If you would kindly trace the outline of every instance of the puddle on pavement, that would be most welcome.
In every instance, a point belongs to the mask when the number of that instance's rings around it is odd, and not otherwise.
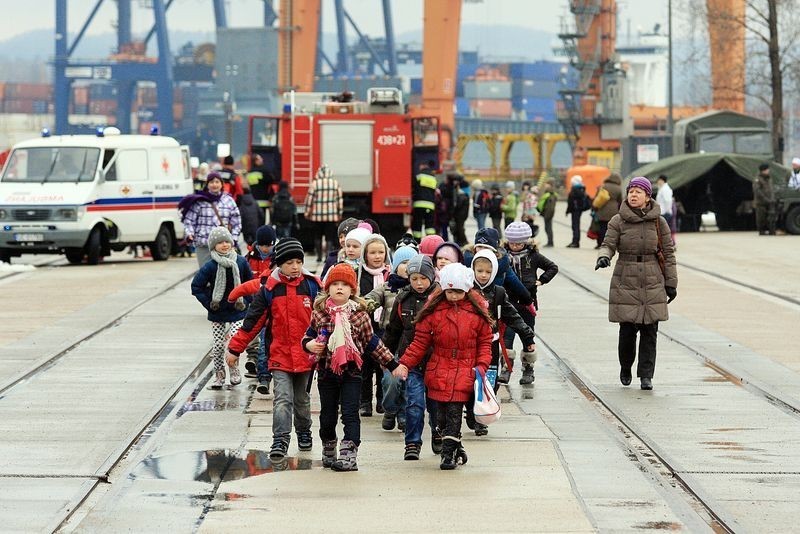
[[[714,383],[724,383],[732,381],[730,380],[724,376],[718,375],[714,375],[716,376],[708,376],[703,378],[702,380],[703,382]]]
[[[189,402],[185,403],[176,413],[176,417],[180,417],[188,412],[206,412],[215,411],[240,410],[246,407],[245,404],[237,400],[224,400],[208,399],[208,400]]]
[[[195,481],[213,483],[232,481],[275,472],[301,470],[309,470],[316,466],[321,467],[321,461],[308,458],[286,457],[279,461],[271,461],[268,451],[258,450],[247,450],[239,452],[232,450],[209,450],[207,451],[192,451],[150,458],[142,461],[133,472],[131,478]]]
[[[645,523],[633,525],[633,528],[651,530],[666,530],[675,531],[682,530],[683,526],[679,523],[662,521],[654,521]]]
[[[724,428],[716,428],[710,429],[714,432],[734,432],[741,431],[762,430],[758,428],[744,427],[732,427],[728,428],[722,427]]]

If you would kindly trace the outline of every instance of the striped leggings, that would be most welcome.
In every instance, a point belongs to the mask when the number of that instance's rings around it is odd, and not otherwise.
[[[212,329],[213,341],[212,354],[215,371],[224,371],[225,367],[224,355],[227,345],[230,340],[242,326],[243,320],[233,322],[212,322]]]

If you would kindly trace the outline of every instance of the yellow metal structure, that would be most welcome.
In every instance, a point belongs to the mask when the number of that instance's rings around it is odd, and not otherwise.
[[[557,143],[567,141],[567,136],[561,133],[557,134],[544,133],[546,134],[466,134],[457,136],[456,151],[454,157],[457,170],[463,174],[463,157],[468,145],[472,143],[483,143],[486,147],[490,157],[489,177],[493,179],[498,178],[507,179],[511,174],[510,155],[514,145],[518,143],[524,143],[528,145],[534,158],[534,167],[533,172],[537,175],[551,167],[552,154]],[[497,156],[498,146],[500,151],[500,166],[497,165]]]

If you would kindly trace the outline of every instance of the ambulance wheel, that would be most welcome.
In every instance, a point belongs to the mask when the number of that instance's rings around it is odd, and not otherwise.
[[[85,247],[86,251],[87,263],[90,265],[97,265],[100,261],[102,257],[102,234],[100,228],[94,228],[90,234]]]
[[[65,251],[66,258],[70,264],[81,264],[83,260],[84,255],[82,249],[78,248],[70,248]]]
[[[0,262],[9,263],[10,265],[11,261],[11,254],[9,250],[4,249],[0,249]]]
[[[171,230],[166,225],[162,225],[153,243],[149,245],[152,257],[154,261],[164,261],[168,259],[173,247],[173,242]]]

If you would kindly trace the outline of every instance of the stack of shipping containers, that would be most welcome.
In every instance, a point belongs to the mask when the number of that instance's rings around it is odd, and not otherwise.
[[[50,84],[30,83],[0,83],[0,112],[11,114],[43,114],[52,113],[52,87]]]

